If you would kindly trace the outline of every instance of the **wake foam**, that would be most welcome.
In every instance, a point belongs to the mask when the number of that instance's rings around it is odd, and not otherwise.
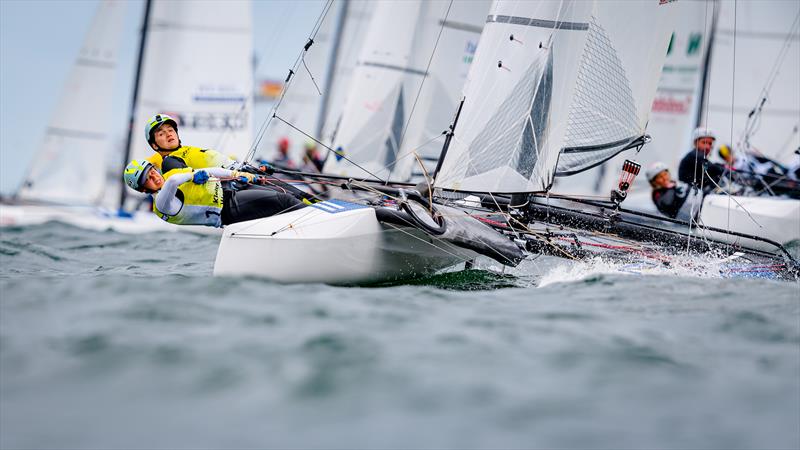
[[[668,276],[696,278],[771,278],[771,272],[749,270],[746,262],[740,260],[735,256],[722,256],[711,254],[705,255],[680,255],[670,256],[668,260],[660,261],[649,259],[624,262],[616,260],[611,260],[598,256],[589,259],[576,261],[561,261],[544,272],[539,281],[538,287],[543,287],[557,283],[565,283],[585,281],[603,275],[645,275]]]

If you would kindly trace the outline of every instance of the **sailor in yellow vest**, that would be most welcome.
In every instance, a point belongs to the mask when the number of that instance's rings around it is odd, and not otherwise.
[[[175,119],[165,114],[156,114],[146,123],[145,128],[146,139],[156,153],[147,160],[158,169],[165,178],[169,178],[175,169],[182,169],[189,168],[195,170],[218,167],[244,170],[247,166],[230,157],[213,150],[183,145],[180,140],[178,133],[178,125]],[[276,191],[291,194],[307,203],[314,203],[314,197],[288,184],[273,178],[265,185],[256,185],[252,183],[244,183],[237,180],[223,183],[223,188],[240,191],[257,189]],[[272,169],[266,167],[259,167],[258,172],[270,174]]]
[[[174,157],[176,161],[181,161],[187,166],[197,170],[212,167],[222,167],[228,169],[233,169],[238,161],[230,157],[213,150],[183,145],[179,137],[177,121],[168,115],[164,114],[156,114],[145,124],[145,133],[147,142],[156,153],[147,159],[153,165],[165,174],[176,167],[162,167],[162,161],[168,156]]]
[[[126,167],[123,176],[125,183],[134,190],[155,195],[153,211],[165,221],[180,225],[203,225],[217,227],[233,223],[262,218],[306,206],[292,195],[268,190],[253,190],[237,191],[225,188],[220,179],[241,178],[247,183],[258,182],[260,177],[252,174],[216,167],[199,170],[189,168],[175,169],[166,180],[152,162],[145,160],[133,160]]]

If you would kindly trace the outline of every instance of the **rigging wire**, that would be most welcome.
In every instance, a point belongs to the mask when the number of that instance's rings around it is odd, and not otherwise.
[[[319,95],[322,96],[323,94],[316,82],[312,73],[306,64],[304,56],[301,58],[303,65]],[[312,43],[313,45],[313,41],[309,41]],[[304,53],[305,55],[305,50]]]
[[[695,209],[694,201],[690,207],[690,214],[688,222],[687,244],[686,253],[690,253],[692,236],[692,224],[700,225],[695,219],[694,215]],[[707,2],[704,9],[704,34],[709,42],[708,54],[713,50],[710,46],[712,41],[710,36],[709,27],[709,3]],[[705,77],[704,80],[703,92],[706,92],[705,99],[710,98],[711,85],[710,81],[710,77]],[[700,111],[700,116],[706,116],[702,123],[708,124],[709,102],[707,99],[701,107],[705,107],[705,111]],[[717,4],[712,2],[712,21],[716,22],[718,15],[716,11]],[[693,173],[696,174],[697,170],[697,155],[695,155]],[[712,34],[716,27],[714,22],[710,28]],[[702,179],[705,178],[705,170],[701,179],[701,188],[700,192],[702,193]],[[706,55],[706,64],[708,64],[708,55]],[[692,145],[694,148],[694,141]]]
[[[734,16],[733,39],[732,79],[731,88],[731,104],[730,127],[730,138],[733,139],[733,123],[735,99],[736,61],[737,25],[737,1],[734,0]],[[727,214],[727,226],[726,231],[730,234],[730,217],[731,201],[732,197],[729,192],[725,191],[728,197]],[[728,172],[728,188],[730,189],[732,182],[732,174],[730,170]],[[709,178],[711,182],[716,185],[715,181]],[[725,247],[730,251],[730,244]]]
[[[388,181],[381,178],[371,172],[354,161],[348,158],[342,154],[337,153],[329,146],[285,120],[279,116],[273,114],[273,117],[284,123],[293,129],[304,135],[325,148],[329,151],[346,160],[373,177],[378,180],[388,183]]]

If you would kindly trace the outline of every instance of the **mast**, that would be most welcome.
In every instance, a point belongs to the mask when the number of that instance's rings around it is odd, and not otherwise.
[[[695,126],[696,127],[700,126],[702,122],[702,111],[707,107],[706,102],[708,101],[707,94],[708,86],[707,86],[710,69],[711,53],[712,53],[718,19],[718,4],[715,0],[712,4],[712,20],[710,28],[706,53],[703,64],[703,71],[701,76],[700,91],[700,97],[697,103]]]
[[[136,106],[138,98],[144,53],[147,38],[150,12],[151,12],[152,0],[146,0],[139,48],[135,74],[128,129],[124,151],[124,158],[122,162],[123,166],[127,165],[131,151],[132,135],[135,124],[135,120]],[[123,208],[127,194],[125,186],[122,186],[119,206],[120,210]]]
[[[460,114],[464,104],[465,98],[463,98],[460,102],[452,124],[450,125],[449,130],[446,136],[441,153],[438,159],[437,164],[432,177],[435,180],[438,174],[441,169],[442,164],[445,158],[457,125]]]
[[[349,0],[344,0],[342,7],[337,19],[337,24],[330,58],[327,69],[327,75],[324,87],[323,96],[318,116],[317,126],[314,135],[321,139],[326,117],[328,112],[335,71],[336,70],[338,57],[341,46],[342,38],[349,5]]]

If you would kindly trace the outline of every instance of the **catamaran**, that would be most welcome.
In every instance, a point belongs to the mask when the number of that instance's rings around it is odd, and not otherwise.
[[[622,151],[643,146],[649,140],[645,132],[655,90],[677,14],[675,2],[564,1],[560,2],[494,1],[489,12],[463,91],[463,98],[447,134],[432,181],[416,186],[386,180],[345,157],[360,174],[341,177],[317,175],[345,190],[365,193],[360,201],[326,200],[301,210],[225,227],[213,271],[218,276],[251,275],[283,282],[371,283],[421,276],[483,256],[512,267],[531,255],[547,254],[574,259],[600,254],[614,259],[647,261],[658,266],[669,266],[674,256],[689,252],[719,255],[723,275],[797,276],[798,264],[780,244],[765,238],[700,225],[687,232],[670,219],[624,209],[620,203],[641,167],[633,162],[625,164],[613,199],[561,197],[550,194],[556,174],[575,174],[602,163]],[[715,240],[713,233],[736,237],[736,245]],[[769,252],[746,245],[754,242],[768,246]]]

